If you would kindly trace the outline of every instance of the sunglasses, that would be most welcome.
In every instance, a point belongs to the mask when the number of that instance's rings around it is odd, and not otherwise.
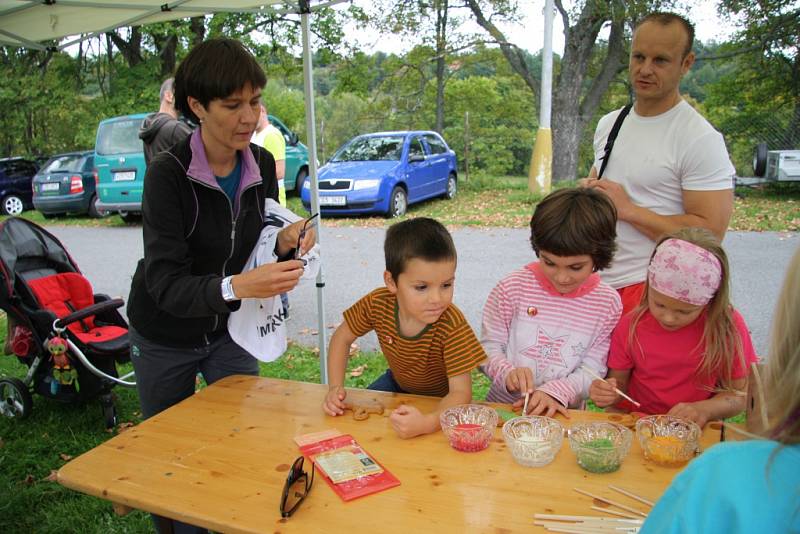
[[[310,490],[313,483],[315,471],[314,463],[312,461],[312,469],[311,478],[309,479],[307,472],[303,470],[304,457],[300,456],[294,462],[287,477],[283,490],[280,507],[281,515],[284,519],[290,517],[304,500]]]
[[[312,228],[314,225],[309,226],[309,223],[317,217],[318,217],[319,213],[317,213],[306,219],[300,233],[298,237],[296,248],[295,257],[294,259],[300,259],[301,255],[300,250],[300,246],[302,241],[305,236],[307,229]]]

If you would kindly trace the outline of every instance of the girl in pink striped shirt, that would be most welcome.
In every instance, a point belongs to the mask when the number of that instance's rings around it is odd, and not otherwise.
[[[596,271],[606,268],[611,262],[615,248],[617,212],[608,198],[595,190],[579,188],[554,191],[538,204],[531,220],[531,244],[539,259],[506,276],[490,293],[483,311],[481,342],[489,358],[481,369],[493,381],[486,400],[513,404],[520,408],[527,393],[531,395],[527,413],[551,416],[558,412],[567,415],[566,407],[579,407],[587,396],[592,377],[579,367],[583,365],[601,376],[605,375],[611,334],[621,315],[621,301],[616,291],[600,280]]]

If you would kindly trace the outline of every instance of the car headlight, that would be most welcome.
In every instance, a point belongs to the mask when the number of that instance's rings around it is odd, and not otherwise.
[[[356,180],[354,183],[353,189],[356,190],[368,189],[377,188],[380,183],[380,179],[370,179],[368,180]]]

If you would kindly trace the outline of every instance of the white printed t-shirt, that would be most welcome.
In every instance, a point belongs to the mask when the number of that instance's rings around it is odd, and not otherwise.
[[[681,191],[711,191],[732,189],[735,170],[730,160],[722,135],[685,100],[662,114],[651,117],[638,116],[633,108],[623,122],[602,178],[621,183],[633,203],[661,215],[685,214]],[[602,279],[616,289],[645,281],[647,265],[656,243],[629,223],[620,220],[617,225],[617,249],[611,266],[602,272]],[[599,171],[607,138],[620,110],[605,115],[598,123],[594,138],[595,168]]]

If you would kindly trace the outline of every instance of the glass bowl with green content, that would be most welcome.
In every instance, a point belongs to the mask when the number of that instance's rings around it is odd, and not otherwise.
[[[610,473],[618,470],[623,460],[630,450],[633,434],[631,430],[622,425],[610,422],[580,422],[572,425],[568,432],[568,438],[571,448],[575,454],[578,464],[587,471],[594,473]]]

